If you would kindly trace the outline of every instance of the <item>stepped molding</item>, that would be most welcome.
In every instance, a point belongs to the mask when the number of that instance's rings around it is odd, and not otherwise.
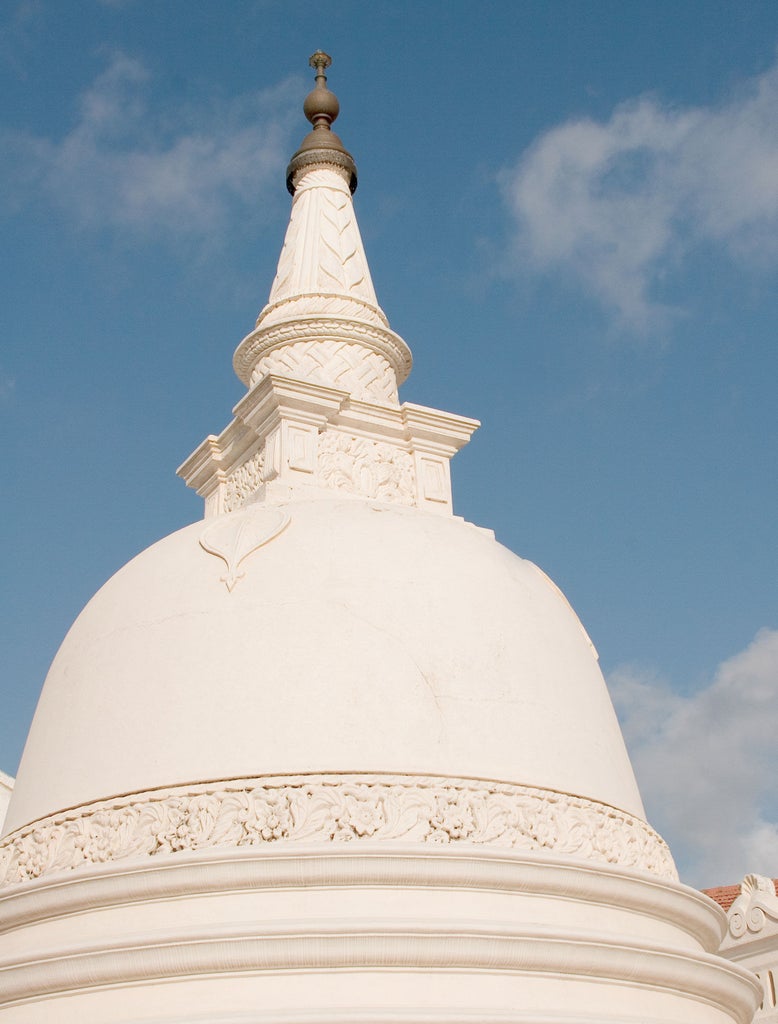
[[[223,927],[218,934],[198,933],[186,924],[160,933],[134,935],[132,944],[69,947],[63,956],[48,951],[34,961],[0,960],[0,1005],[82,989],[219,974],[365,969],[396,970],[519,972],[549,975],[558,979],[582,977],[640,988],[659,988],[704,1001],[730,1013],[737,1005],[737,1024],[751,1024],[752,1002],[743,998],[744,980],[754,992],[758,983],[741,968],[704,953],[689,954],[561,930],[554,935],[492,924],[452,920],[437,924],[426,920],[381,920],[333,922],[326,925],[316,918],[285,924],[263,922],[262,930]]]
[[[311,292],[284,298],[269,304],[263,308],[255,324],[255,328],[267,328],[278,323],[297,319],[301,316],[319,316],[324,315],[355,319],[381,327],[389,327],[388,320],[381,309],[359,298],[345,296],[341,293]]]
[[[84,910],[127,905],[140,901],[216,895],[225,892],[271,892],[298,887],[341,890],[355,886],[486,892],[526,896],[562,893],[563,899],[617,908],[674,925],[705,950],[719,946],[724,917],[723,911],[712,911],[708,900],[696,890],[676,882],[606,864],[588,863],[545,852],[513,850],[463,844],[367,843],[333,843],[326,847],[315,842],[234,849],[226,853],[221,849],[182,852],[178,857],[96,864],[78,871],[6,887],[0,896],[0,932]]]

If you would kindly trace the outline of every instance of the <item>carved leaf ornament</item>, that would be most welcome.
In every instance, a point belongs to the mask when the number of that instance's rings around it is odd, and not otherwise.
[[[316,167],[306,172],[296,188],[291,218],[270,296],[270,304],[293,294],[314,294],[322,291],[354,296],[375,304],[376,298],[369,272],[348,186],[336,171]],[[299,260],[300,252],[315,253],[315,259],[304,262]]]
[[[416,492],[413,456],[395,446],[337,432],[328,432],[320,437],[318,453],[318,472],[320,483],[333,489],[362,495],[384,501],[408,505],[414,504]]]
[[[465,780],[404,776],[315,776],[245,779],[133,795],[86,806],[36,822],[7,836],[0,844],[0,887],[27,881],[52,872],[69,871],[105,862],[216,848],[235,848],[279,842],[332,842],[374,840],[398,840],[428,844],[467,843],[509,849],[545,851],[642,870],[664,878],[678,878],[670,853],[662,839],[643,821],[607,805],[564,794],[522,786]]]
[[[256,492],[263,482],[264,458],[264,449],[261,449],[247,460],[228,476],[226,482],[224,502],[224,512],[230,512],[235,511],[242,507],[250,496]]]
[[[289,524],[290,516],[279,509],[256,509],[240,513],[233,513],[219,518],[203,532],[199,542],[205,551],[222,559],[226,563],[227,572],[219,578],[231,592],[239,580],[245,577],[245,572],[239,572],[241,564],[256,550],[273,539]]]

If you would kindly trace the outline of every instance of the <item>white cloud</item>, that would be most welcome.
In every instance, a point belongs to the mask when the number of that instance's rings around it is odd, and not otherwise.
[[[778,630],[763,629],[746,649],[721,664],[710,684],[688,697],[680,696],[651,674],[628,667],[617,668],[608,679],[650,820],[670,844],[683,876],[695,885],[735,884],[749,871],[775,876],[778,863],[778,793],[774,784],[778,765]]]
[[[260,215],[264,193],[275,194],[289,153],[292,125],[299,126],[299,83],[288,81],[270,89],[197,107],[187,102],[167,103],[159,96],[151,104],[152,76],[140,62],[116,53],[105,70],[79,98],[77,119],[69,131],[59,139],[15,131],[0,132],[0,145],[4,152],[0,173],[7,207],[42,199],[72,218],[82,227],[109,227],[142,232],[185,234],[206,237],[224,228],[231,214],[238,208],[244,217]]]
[[[502,174],[503,193],[514,217],[517,250],[525,263],[540,271],[564,271],[631,329],[650,328],[664,311],[660,298],[662,279],[696,247],[713,244],[737,259],[749,258],[771,267],[778,259],[778,64],[748,84],[741,94],[717,107],[675,108],[648,97],[620,105],[605,124],[586,119],[567,122],[544,133],[525,153],[516,166]]]

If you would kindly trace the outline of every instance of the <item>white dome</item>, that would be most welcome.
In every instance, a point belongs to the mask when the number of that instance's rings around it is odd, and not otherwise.
[[[9,831],[45,815],[88,802],[159,787],[249,776],[339,772],[408,773],[488,779],[556,790],[603,802],[642,817],[643,811],[627,754],[591,643],[562,593],[535,565],[512,554],[485,531],[460,520],[385,504],[321,498],[274,507],[260,505],[217,519],[216,528],[200,521],[156,543],[125,566],[92,599],[69,632],[50,670],[25,750],[7,822]],[[205,549],[223,543],[211,531],[261,540],[286,522],[279,533],[242,559],[231,591],[224,582],[226,561]]]

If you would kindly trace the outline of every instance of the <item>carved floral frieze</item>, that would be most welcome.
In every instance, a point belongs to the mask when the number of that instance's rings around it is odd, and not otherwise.
[[[235,511],[243,506],[248,498],[256,492],[263,482],[264,448],[258,451],[243,463],[228,476],[225,482],[223,509],[224,513]]]
[[[398,840],[428,844],[468,843],[511,849],[546,851],[642,870],[666,878],[677,878],[670,852],[660,837],[643,821],[607,805],[551,791],[527,787],[478,781],[405,776],[357,776],[255,778],[143,793],[77,808],[36,822],[7,836],[0,844],[0,886],[25,882],[51,873],[76,870],[100,863],[215,848],[236,848],[282,842],[322,843],[371,840]]]
[[[410,453],[394,445],[358,437],[335,431],[330,431],[319,436],[317,471],[319,482],[331,488],[384,501],[414,506],[416,500],[416,484],[413,458]]]

